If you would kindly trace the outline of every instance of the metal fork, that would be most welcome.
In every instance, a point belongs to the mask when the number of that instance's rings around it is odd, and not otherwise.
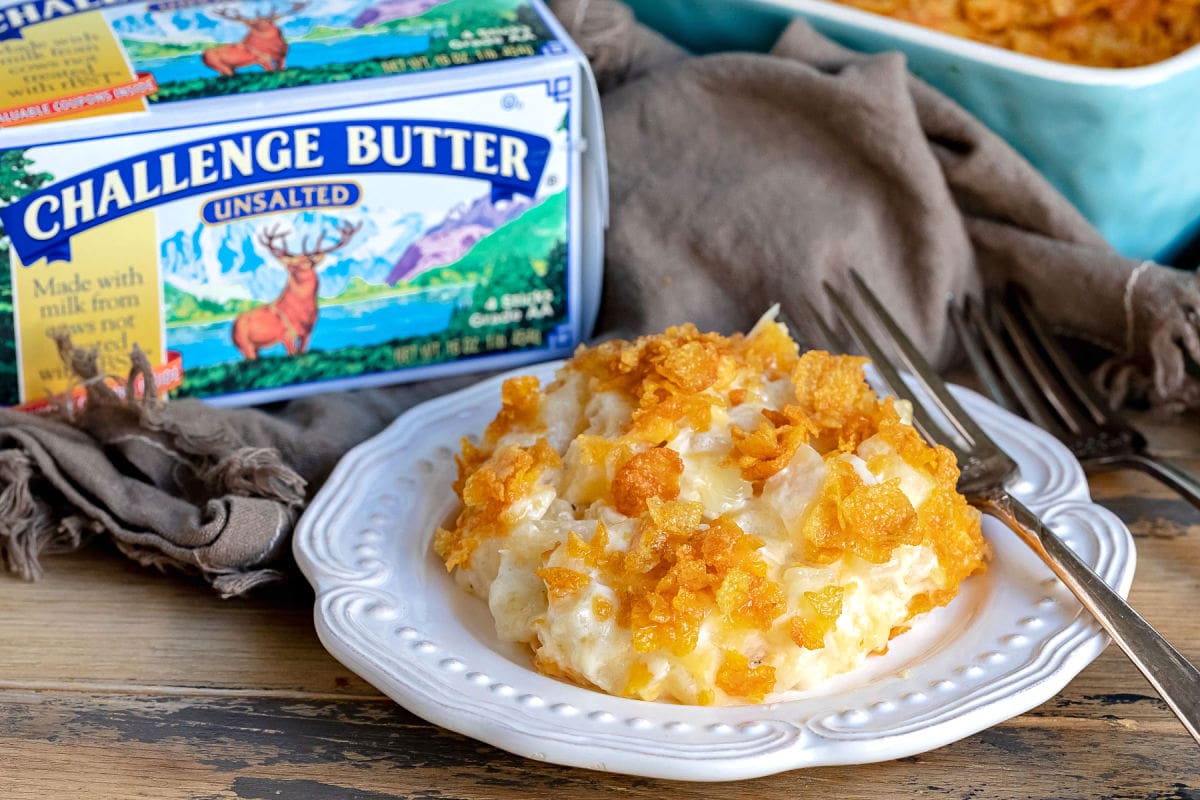
[[[826,283],[823,287],[844,323],[871,359],[879,375],[893,394],[913,402],[914,422],[925,439],[945,445],[956,455],[961,473],[957,488],[972,505],[1002,521],[1041,557],[1141,671],[1195,739],[1200,743],[1200,672],[1098,576],[1053,532],[1009,492],[1007,484],[1019,477],[1017,463],[1001,450],[964,410],[856,272],[850,274],[859,297],[891,339],[900,361],[897,365],[851,309],[845,298]],[[924,402],[901,377],[900,368],[912,375],[946,424],[938,421]],[[834,347],[840,340],[814,310],[813,317]]]
[[[1064,442],[1088,472],[1132,468],[1151,474],[1200,509],[1200,479],[1175,463],[1148,453],[1146,440],[1137,430],[1106,409],[1105,404],[1052,335],[1026,295],[1016,287],[1010,288],[1003,302],[991,294],[988,305],[994,310],[997,325],[990,325],[984,310],[970,297],[960,306],[951,303],[950,318],[974,369],[989,394],[1002,407],[1025,416]]]

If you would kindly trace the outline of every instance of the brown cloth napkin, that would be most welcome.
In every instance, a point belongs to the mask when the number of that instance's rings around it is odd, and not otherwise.
[[[1100,374],[1116,403],[1137,394],[1167,408],[1200,405],[1200,382],[1185,371],[1185,352],[1200,361],[1200,290],[1193,274],[1119,258],[1075,211],[1015,152],[949,100],[908,75],[900,54],[866,56],[842,50],[799,22],[790,27],[770,54],[721,54],[694,58],[638,25],[625,7],[609,0],[563,0],[554,9],[588,54],[603,90],[612,202],[600,331],[647,332],[689,320],[706,329],[743,330],[776,301],[805,337],[815,334],[802,301],[822,306],[821,280],[843,288],[850,266],[864,275],[911,334],[944,366],[955,354],[944,313],[948,296],[975,293],[984,285],[1020,281],[1061,331],[1101,344],[1115,354]],[[88,388],[88,406],[71,422],[0,409],[0,561],[22,577],[38,576],[40,554],[78,546],[90,532],[107,532],[123,552],[143,563],[198,572],[226,597],[282,577],[290,534],[299,512],[342,455],[412,404],[478,379],[470,376],[411,386],[304,398],[274,410],[218,410],[197,401],[120,400],[98,371],[94,354],[66,350],[65,355]],[[145,358],[135,351],[135,371],[146,372]]]

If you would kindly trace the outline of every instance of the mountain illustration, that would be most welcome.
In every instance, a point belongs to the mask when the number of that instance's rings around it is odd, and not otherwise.
[[[412,287],[430,287],[466,283],[493,283],[511,281],[514,276],[527,275],[530,269],[536,274],[542,275],[549,266],[548,255],[555,246],[566,239],[566,192],[560,192],[546,198],[519,216],[500,226],[480,240],[460,259],[440,267],[432,268],[410,278],[405,285]]]
[[[330,236],[345,219],[362,220],[363,227],[348,247],[334,252],[320,267],[320,296],[327,299],[341,294],[354,278],[381,286],[396,261],[421,232],[423,225],[421,214],[396,212],[380,208],[361,207],[352,211],[310,210],[290,215],[247,219],[211,227],[200,224],[194,229],[177,231],[161,243],[160,252],[164,281],[175,288],[200,299],[223,303],[234,300],[268,301],[274,299],[287,283],[287,272],[259,241],[260,232],[272,227],[287,232],[286,247],[296,253],[307,245],[314,248],[321,235]]]
[[[232,31],[232,23],[200,12],[180,10],[172,14],[131,13],[111,19],[111,24],[115,32],[123,37],[172,43],[179,45],[186,43],[201,43],[210,44],[221,36],[221,29],[228,27]]]
[[[360,14],[352,23],[353,27],[358,28],[399,19],[409,19],[423,14],[440,5],[444,4],[450,0],[379,0]]]
[[[109,18],[113,31],[127,40],[184,44],[205,44],[238,41],[246,35],[246,25],[217,16],[210,8],[178,9],[170,14],[159,12],[130,13]],[[301,38],[314,28],[350,28],[355,20],[372,7],[372,0],[324,0],[310,3],[292,14],[284,13],[277,24],[288,40]],[[269,2],[240,2],[222,3],[219,7],[249,17],[287,11],[290,7],[286,0],[273,4]]]
[[[190,232],[180,230],[162,242],[160,248],[160,262],[165,273],[176,277],[180,283],[200,283],[205,280],[201,236],[204,226],[198,226]]]
[[[427,271],[459,260],[478,242],[501,226],[517,218],[532,206],[532,200],[521,195],[510,199],[493,202],[487,194],[467,204],[457,206],[437,225],[431,228],[406,248],[386,277],[386,282],[391,285],[410,280]]]

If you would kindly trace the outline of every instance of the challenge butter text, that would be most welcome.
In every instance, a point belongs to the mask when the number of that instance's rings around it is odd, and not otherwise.
[[[434,124],[373,122],[368,124],[325,125],[253,132],[184,145],[144,157],[111,164],[54,185],[29,198],[21,216],[26,237],[43,242],[69,236],[77,229],[93,227],[108,218],[233,182],[239,184],[319,173],[405,171],[426,171],[520,184],[539,180],[545,153],[539,153],[539,162],[531,170],[529,136],[513,132]],[[531,194],[534,187],[520,187]],[[336,145],[326,140],[340,138]]]

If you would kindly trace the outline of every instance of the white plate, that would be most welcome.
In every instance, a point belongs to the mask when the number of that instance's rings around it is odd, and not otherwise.
[[[1102,651],[1108,641],[1065,588],[1017,538],[990,517],[983,530],[995,549],[988,573],[968,579],[955,601],[918,619],[913,630],[892,641],[889,652],[811,692],[785,695],[776,703],[724,708],[682,706],[616,698],[534,672],[527,653],[497,639],[486,604],[459,589],[430,548],[431,533],[453,510],[454,455],[464,434],[479,434],[498,409],[502,376],[411,409],[386,430],[345,457],[301,520],[294,539],[296,560],[316,590],[315,624],[322,642],[336,658],[409,710],[431,722],[521,755],[561,764],[656,778],[711,781],[749,778],[807,766],[864,763],[902,757],[934,749],[1019,714],[1051,698]],[[1133,576],[1135,556],[1131,534],[1115,516],[1090,501],[1081,466],[1056,439],[968,390],[954,387],[962,404],[1019,463],[1023,479],[1013,490],[1075,549],[1109,584],[1126,596]],[[549,382],[559,362],[522,369]]]

